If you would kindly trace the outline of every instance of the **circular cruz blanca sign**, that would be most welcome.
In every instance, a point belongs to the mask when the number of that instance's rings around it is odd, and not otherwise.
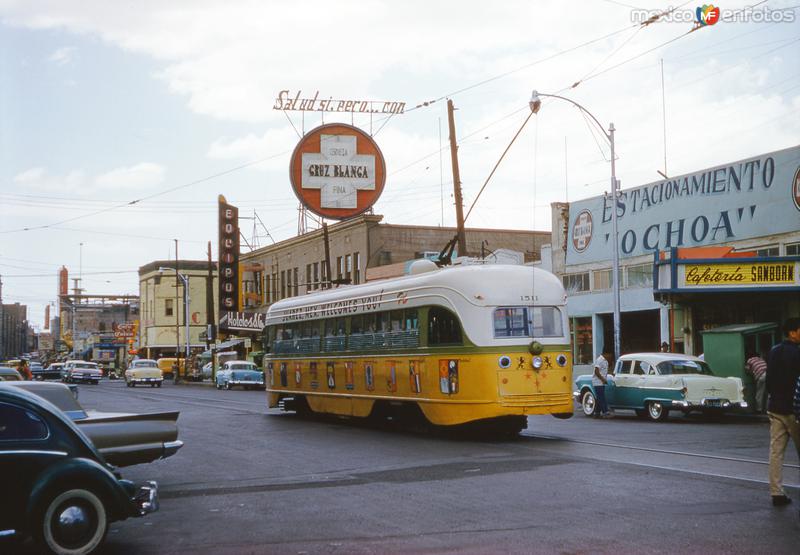
[[[799,166],[794,175],[791,188],[792,196],[794,203],[795,207],[800,211],[800,168]]]
[[[294,192],[303,205],[319,216],[334,219],[345,219],[364,213],[378,200],[384,188],[386,175],[385,163],[382,153],[373,139],[363,131],[351,125],[335,123],[320,126],[306,134],[295,147],[290,164],[290,177]]]
[[[576,216],[572,230],[572,242],[574,247],[577,252],[584,252],[588,247],[592,239],[593,223],[591,212],[587,210],[583,210]]]

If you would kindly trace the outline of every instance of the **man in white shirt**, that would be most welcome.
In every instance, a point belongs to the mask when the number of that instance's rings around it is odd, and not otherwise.
[[[601,355],[595,360],[594,369],[592,380],[592,384],[596,394],[597,402],[597,406],[595,410],[594,415],[601,418],[611,417],[606,400],[605,393],[605,388],[608,380],[609,370],[609,360],[611,355],[604,346]]]

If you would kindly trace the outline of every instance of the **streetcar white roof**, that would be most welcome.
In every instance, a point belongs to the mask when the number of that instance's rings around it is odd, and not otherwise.
[[[281,300],[270,306],[266,321],[267,325],[313,320],[381,311],[435,305],[445,307],[459,315],[470,337],[480,344],[484,338],[488,341],[490,319],[486,318],[487,309],[509,306],[563,306],[567,299],[560,280],[550,272],[530,266],[493,264],[464,266],[436,269],[412,275],[338,288]],[[480,325],[481,329],[473,328],[472,322]]]

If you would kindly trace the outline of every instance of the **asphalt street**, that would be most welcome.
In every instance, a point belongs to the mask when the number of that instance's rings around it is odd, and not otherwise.
[[[267,407],[264,391],[218,391],[206,385],[165,385],[162,389],[126,388],[122,382],[103,382],[98,386],[80,386],[80,401],[89,409],[140,412],[180,409],[179,429],[185,448],[169,459],[123,469],[123,476],[134,480],[156,479],[161,487],[161,511],[147,517],[115,523],[108,534],[105,554],[373,553],[796,553],[800,530],[798,487],[800,479],[797,455],[790,445],[783,473],[795,502],[787,508],[773,509],[767,487],[768,423],[763,419],[735,416],[710,419],[677,415],[662,423],[651,423],[620,411],[615,419],[595,420],[577,413],[570,421],[543,416],[529,418],[529,427],[517,440],[457,438],[357,425],[347,421],[302,419]]]

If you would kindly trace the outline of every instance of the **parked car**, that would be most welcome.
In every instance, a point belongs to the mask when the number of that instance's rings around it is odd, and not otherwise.
[[[216,388],[229,390],[235,386],[241,386],[245,389],[258,388],[264,389],[265,385],[263,372],[252,362],[237,360],[225,362],[216,374]]]
[[[0,366],[0,381],[22,381],[23,379],[20,373],[14,368],[7,366]]]
[[[213,366],[213,362],[207,362],[202,368],[202,369],[201,373],[204,380],[207,379],[211,380],[212,376]]]
[[[102,376],[102,371],[95,362],[89,362],[81,360],[68,360],[65,364],[63,373],[64,381],[68,383],[84,382],[98,384]]]
[[[120,467],[150,462],[172,456],[184,445],[178,438],[177,420],[180,415],[179,411],[143,414],[111,413],[83,409],[77,398],[77,386],[54,383],[30,382],[13,382],[0,387],[12,387],[24,389],[45,399],[65,413],[92,442],[108,462]]]
[[[666,419],[670,411],[676,410],[687,414],[692,411],[713,412],[722,412],[748,408],[744,398],[743,386],[741,378],[714,376],[709,365],[698,357],[672,353],[636,353],[621,356],[615,365],[614,376],[610,376],[605,391],[606,399],[610,409],[633,409],[638,416],[657,421]],[[596,408],[596,394],[591,382],[592,375],[582,375],[577,378],[574,396],[587,416],[594,415]]]
[[[147,359],[136,359],[131,362],[128,368],[125,372],[125,382],[128,387],[134,387],[138,384],[149,385],[152,387],[161,387],[163,382],[163,372],[158,366],[155,360]]]
[[[47,368],[43,368],[40,363],[37,367],[33,362],[31,365],[31,370],[34,380],[38,380],[61,379],[62,371],[64,364],[62,363],[51,363]]]
[[[39,545],[37,552],[90,554],[102,545],[111,522],[143,516],[158,509],[158,486],[153,480],[137,486],[108,465],[103,456],[65,414],[48,401],[24,389],[3,384],[0,388],[0,469],[0,488],[4,499],[0,506],[0,539],[23,539],[31,536]]]

